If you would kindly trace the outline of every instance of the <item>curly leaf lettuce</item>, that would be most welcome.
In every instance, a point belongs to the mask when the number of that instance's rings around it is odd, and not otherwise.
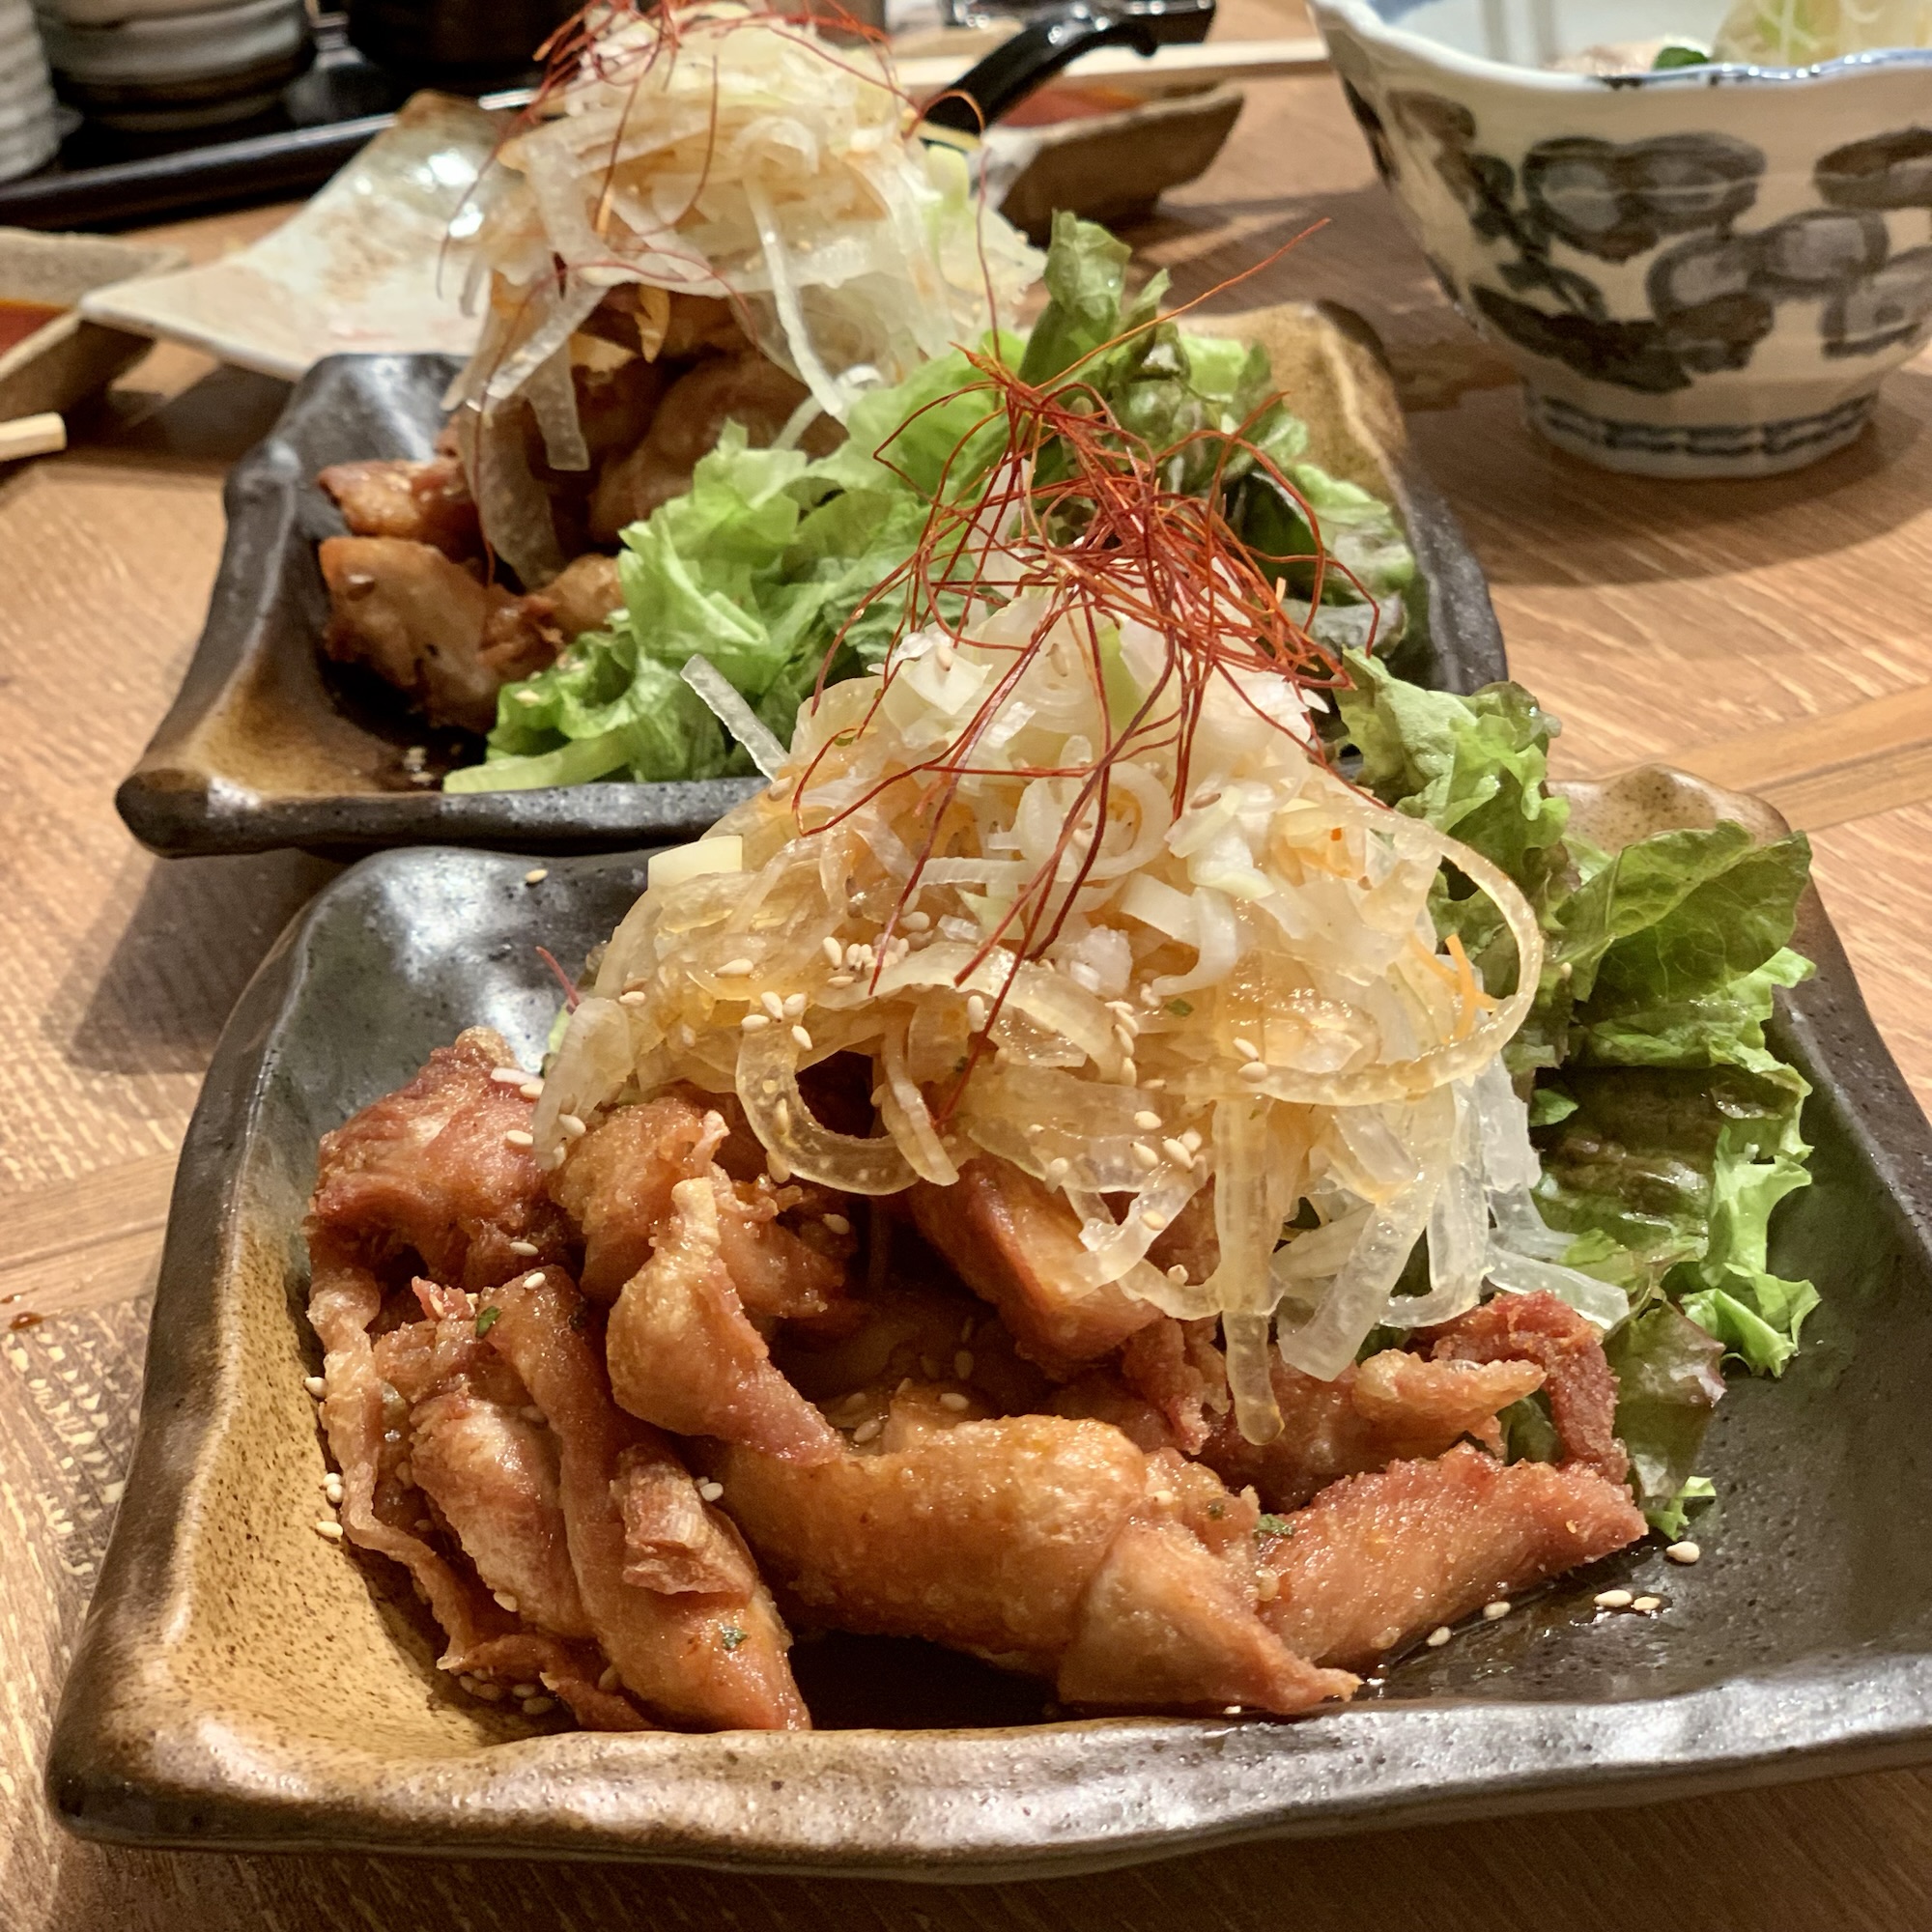
[[[1800,1119],[1808,1085],[1766,1041],[1776,995],[1812,971],[1790,947],[1810,853],[1800,834],[1760,845],[1738,824],[1657,834],[1606,854],[1571,832],[1566,803],[1547,788],[1547,751],[1556,726],[1519,687],[1497,684],[1467,697],[1408,687],[1374,661],[1350,656],[1351,689],[1338,695],[1345,733],[1362,756],[1361,781],[1386,803],[1438,826],[1502,867],[1527,895],[1546,938],[1546,960],[1532,1014],[1509,1052],[1512,1072],[1530,1089],[1531,1129],[1545,1166],[1539,1204],[1550,1226],[1575,1237],[1566,1262],[1627,1290],[1634,1312],[1609,1342],[1625,1401],[1618,1414],[1640,1501],[1661,1526],[1681,1528],[1684,1509],[1697,1497],[1691,1463],[1720,1386],[1716,1363],[1726,1355],[1759,1374],[1780,1374],[1818,1297],[1811,1283],[1781,1278],[1769,1265],[1772,1212],[1808,1179]],[[1486,902],[1449,878],[1437,892],[1437,926],[1459,934],[1497,989],[1514,980],[1514,953]]]
[[[856,402],[840,447],[815,461],[795,450],[753,449],[735,424],[696,469],[691,489],[624,531],[619,565],[625,606],[603,630],[580,636],[553,668],[502,691],[484,763],[450,774],[445,790],[474,791],[622,779],[646,781],[750,772],[750,763],[675,674],[695,654],[712,661],[780,740],[790,742],[798,708],[818,680],[850,677],[882,659],[900,624],[947,608],[952,592],[927,582],[874,596],[915,554],[935,500],[973,501],[1007,448],[1006,412],[965,354],[954,351]],[[1313,547],[1304,503],[1352,578],[1331,573],[1315,628],[1339,642],[1387,629],[1393,601],[1413,578],[1413,562],[1387,504],[1304,462],[1307,428],[1274,399],[1265,353],[1229,339],[1186,335],[1154,318],[1165,280],[1126,298],[1127,248],[1099,227],[1060,216],[1045,269],[1049,303],[1028,337],[1002,333],[980,346],[1034,384],[1075,389],[1169,464],[1174,488],[1221,492],[1231,519],[1261,559],[1309,594],[1299,557]],[[1294,479],[1297,502],[1257,470],[1252,453],[1217,440],[1239,431]],[[1036,470],[1046,481],[1065,457],[1049,443]]]

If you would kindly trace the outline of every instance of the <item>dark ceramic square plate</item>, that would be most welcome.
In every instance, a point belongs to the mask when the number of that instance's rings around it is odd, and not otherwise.
[[[314,546],[344,526],[314,479],[324,466],[353,458],[428,455],[442,419],[440,400],[457,365],[443,356],[336,356],[320,363],[294,391],[275,432],[233,469],[226,490],[228,535],[205,629],[176,701],[116,798],[123,818],[144,844],[164,855],[229,853],[295,844],[345,852],[414,844],[492,845],[545,853],[605,851],[696,835],[753,787],[745,780],[656,784],[607,783],[522,792],[447,795],[412,783],[404,752],[426,745],[432,771],[480,756],[480,742],[429,731],[387,687],[323,663],[317,648],[328,609]],[[1481,573],[1458,526],[1409,453],[1378,347],[1363,323],[1340,310],[1290,305],[1214,320],[1209,326],[1267,341],[1279,380],[1312,427],[1311,457],[1395,503],[1421,567],[1409,636],[1395,659],[1409,677],[1464,692],[1504,675],[1502,646]]]
[[[1517,1809],[1647,1801],[1674,1793],[1904,1762],[1932,1754],[1932,1454],[1920,1383],[1932,1348],[1932,1135],[1878,1038],[1815,899],[1799,937],[1821,969],[1781,1018],[1781,1043],[1814,1082],[1815,1183],[1782,1210],[1773,1264],[1816,1279],[1826,1298],[1784,1382],[1738,1385],[1719,1414],[1707,1461],[1723,1499],[1698,1528],[1708,1553],[1694,1570],[1670,1567],[1652,1545],[1623,1554],[1404,1664],[1357,1704],[1294,1723],[1127,1719],[1052,1722],[1024,1685],[921,1647],[832,1639],[796,1652],[821,1728],[811,1735],[545,1735],[530,1721],[443,1694],[425,1634],[343,1550],[313,1533],[324,1460],[303,1376],[314,1371],[299,1225],[320,1133],[398,1082],[465,1024],[491,1023],[526,1055],[539,1051],[556,996],[532,946],[579,958],[627,909],[644,875],[638,856],[562,862],[530,885],[525,860],[451,849],[382,854],[342,876],[296,923],[240,1003],[217,1051],[181,1165],[156,1309],[139,1443],[116,1530],[58,1719],[47,1779],[57,1814],[77,1833],[123,1842],[671,1859],[758,1868],[962,1878],[1067,1872],[1235,1840]],[[1645,773],[1612,789],[1627,823],[1710,822],[1712,799]],[[1591,1595],[1613,1582],[1658,1593],[1656,1617],[1598,1615]]]

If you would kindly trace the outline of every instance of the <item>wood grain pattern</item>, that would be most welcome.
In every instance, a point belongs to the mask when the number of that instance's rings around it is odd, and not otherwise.
[[[280,407],[279,387],[168,348],[136,368],[59,460],[0,473],[0,700],[11,756],[0,772],[0,1017],[9,1044],[0,1072],[0,1926],[76,1932],[273,1926],[280,1932],[523,1932],[593,1927],[1037,1932],[1066,1926],[1166,1932],[1178,1924],[1238,1928],[1626,1931],[1646,1924],[1865,1932],[1932,1924],[1932,1776],[1904,1772],[1675,1805],[1227,1852],[1151,1870],[985,1890],[733,1879],[699,1872],[156,1854],[80,1846],[53,1829],[37,1790],[50,1713],[127,1467],[165,1183],[207,1056],[234,997],[279,926],[331,869],[300,855],[158,865],[136,851],[111,813],[111,790],[171,696],[199,623],[220,546],[220,476]],[[1819,468],[1769,483],[1671,486],[1607,478],[1531,440],[1504,364],[1451,314],[1373,173],[1331,80],[1259,84],[1222,159],[1136,240],[1194,297],[1299,236],[1290,254],[1209,306],[1324,296],[1367,312],[1388,341],[1418,445],[1484,556],[1516,668],[1569,722],[1561,762],[1576,774],[1673,754],[1731,782],[1760,781],[1816,831],[1818,877],[1882,1026],[1920,1096],[1932,1099],[1932,804],[1925,773],[1931,730],[1932,361],[1891,379],[1874,434]],[[203,260],[275,224],[269,209],[163,231]],[[1256,37],[1306,31],[1292,3],[1224,0],[1224,32]],[[5,1321],[31,1308],[47,1319],[14,1332]]]

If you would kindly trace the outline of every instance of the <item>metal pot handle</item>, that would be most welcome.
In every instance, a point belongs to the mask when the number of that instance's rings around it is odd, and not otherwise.
[[[1061,0],[1030,14],[1025,26],[977,64],[924,111],[925,125],[976,135],[998,120],[1015,104],[1079,56],[1105,45],[1124,44],[1149,57],[1161,45],[1199,43],[1206,38],[1215,16],[1216,0]]]

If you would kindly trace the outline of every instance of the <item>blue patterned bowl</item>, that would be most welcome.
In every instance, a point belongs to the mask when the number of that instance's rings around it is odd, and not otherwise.
[[[1547,63],[1649,36],[1709,39],[1723,0],[1317,0],[1313,10],[1374,156],[1452,300],[1520,370],[1529,418],[1549,440],[1605,468],[1666,476],[1747,476],[1796,469],[1856,439],[1871,414],[1880,379],[1924,345],[1932,317],[1932,51],[1878,51],[1794,71],[1720,65],[1608,74],[1552,71]]]

